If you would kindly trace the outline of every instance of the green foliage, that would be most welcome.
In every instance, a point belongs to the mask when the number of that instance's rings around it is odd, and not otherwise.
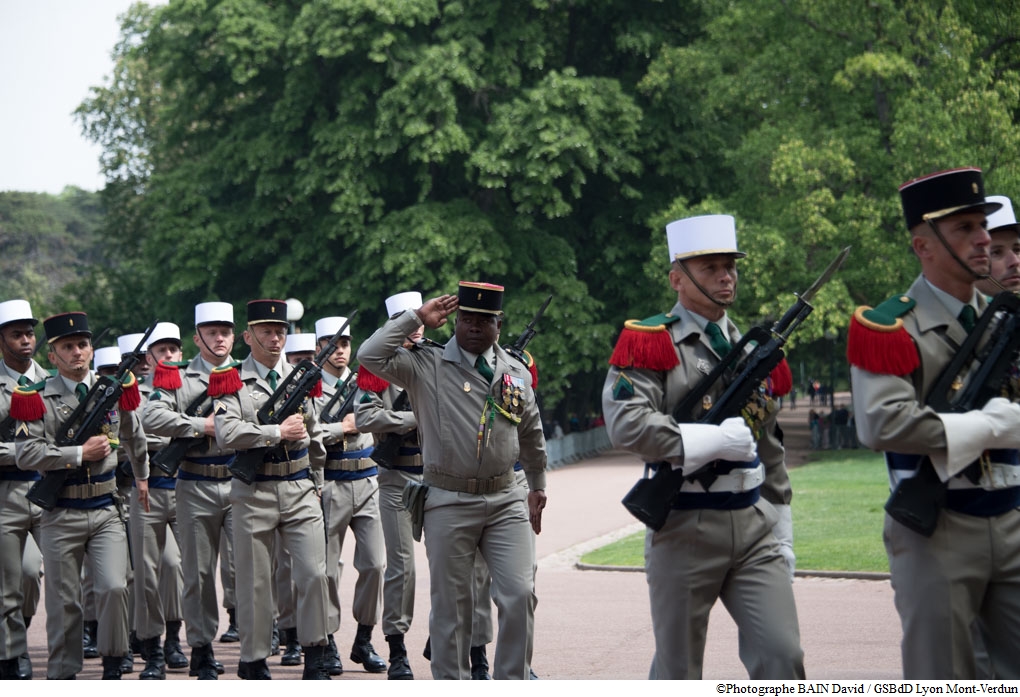
[[[1020,6],[958,0],[875,0],[866,4],[823,0],[574,0],[311,0],[302,3],[247,0],[180,0],[154,9],[138,4],[124,16],[113,76],[77,110],[85,133],[103,147],[107,241],[118,249],[116,274],[99,267],[87,284],[68,291],[89,309],[105,312],[118,327],[154,315],[187,324],[194,302],[274,296],[302,298],[309,318],[361,310],[355,331],[363,336],[380,324],[386,295],[414,288],[428,295],[452,291],[461,278],[506,284],[509,341],[548,293],[556,295],[534,344],[545,408],[586,412],[598,402],[598,390],[617,329],[625,319],[663,312],[676,301],[666,281],[665,223],[684,215],[725,212],[737,216],[739,245],[747,252],[734,317],[742,326],[774,320],[845,245],[854,246],[849,263],[814,300],[815,311],[789,344],[791,363],[814,360],[830,346],[842,357],[847,317],[858,304],[875,304],[906,287],[917,272],[899,210],[897,185],[928,171],[973,164],[985,169],[988,192],[1020,195],[1020,135],[1013,122],[1020,111],[1020,82],[1013,54]]]

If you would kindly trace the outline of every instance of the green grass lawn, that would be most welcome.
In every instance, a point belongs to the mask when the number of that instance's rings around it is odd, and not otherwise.
[[[888,480],[882,455],[864,449],[848,451],[822,451],[812,463],[789,470],[794,493],[792,505],[795,549],[798,569],[815,570],[888,572],[888,563],[882,541],[883,507],[888,495]],[[617,566],[643,566],[644,531],[585,554],[580,561],[587,564]]]

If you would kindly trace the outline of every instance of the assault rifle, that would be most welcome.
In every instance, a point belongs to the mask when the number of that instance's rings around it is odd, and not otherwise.
[[[140,359],[140,353],[159,321],[154,321],[148,328],[134,350],[123,357],[113,376],[97,376],[92,387],[75,409],[61,425],[55,442],[59,447],[81,446],[92,437],[100,433],[108,413],[115,408],[123,390],[123,380]],[[26,495],[29,500],[49,512],[55,507],[59,494],[69,474],[68,470],[46,472],[42,479],[34,483]]]
[[[537,333],[535,326],[544,313],[554,296],[550,295],[544,302],[535,315],[518,337],[514,343],[504,348],[505,351],[520,362],[527,368],[528,362],[524,352],[527,346]]]
[[[330,424],[342,421],[353,408],[353,401],[357,391],[356,387],[348,392],[351,381],[357,379],[357,372],[351,371],[343,383],[338,384],[334,393],[324,405],[319,417],[319,422]]]
[[[358,312],[355,310],[328,342],[311,360],[305,359],[298,363],[277,388],[263,407],[258,410],[257,416],[262,425],[279,425],[291,415],[299,412],[309,394],[321,378],[322,366],[335,351],[343,333]],[[270,448],[260,447],[238,452],[234,460],[229,466],[230,473],[246,484],[251,484],[254,480],[256,470],[262,463]]]
[[[761,402],[761,385],[784,357],[782,348],[792,334],[815,308],[809,302],[845,261],[851,251],[848,246],[829,265],[819,277],[796,301],[770,329],[763,326],[755,327],[745,334],[712,371],[698,382],[674,410],[673,417],[677,423],[700,423],[717,425],[731,417],[742,416],[756,437],[760,437],[762,424],[766,415]],[[665,523],[674,501],[685,481],[700,481],[707,490],[716,477],[711,466],[686,477],[674,471],[669,463],[663,461],[657,465],[654,477],[640,479],[622,500],[623,505],[639,520],[654,530],[660,530]],[[726,385],[723,394],[706,409],[708,394],[719,384]]]
[[[168,444],[159,450],[150,457],[150,464],[158,468],[171,478],[176,476],[181,460],[188,450],[206,441],[206,437],[185,438],[173,438]],[[190,417],[207,417],[212,413],[213,401],[208,397],[207,391],[203,391],[184,409],[184,415]]]
[[[960,413],[983,408],[990,399],[1000,396],[1020,355],[1020,296],[1008,291],[996,295],[978,320],[961,347],[933,385],[925,403],[938,413]],[[914,477],[899,480],[885,505],[885,510],[893,519],[917,533],[929,537],[934,533],[940,512],[946,503],[948,484],[939,478],[929,457],[923,456]],[[961,472],[975,483],[981,479],[980,467],[973,463]],[[987,341],[979,347],[982,338],[998,315],[999,320]]]

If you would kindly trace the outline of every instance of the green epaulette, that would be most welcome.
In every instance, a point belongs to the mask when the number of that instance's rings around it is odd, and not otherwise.
[[[903,376],[913,372],[921,363],[916,345],[905,327],[902,319],[916,304],[915,300],[905,295],[898,295],[887,300],[876,307],[859,306],[851,317],[848,334],[847,357],[851,365],[875,373]]]

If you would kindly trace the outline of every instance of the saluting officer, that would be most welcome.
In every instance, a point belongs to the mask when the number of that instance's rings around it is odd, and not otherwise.
[[[33,358],[36,348],[35,327],[38,323],[27,300],[10,300],[0,304],[0,351],[4,359],[0,363],[0,419],[5,421],[4,431],[0,436],[0,604],[0,679],[32,679],[32,668],[26,640],[27,629],[38,605],[41,583],[41,555],[38,545],[42,509],[28,501],[26,495],[32,483],[40,478],[39,473],[22,471],[16,468],[13,421],[8,419],[13,390],[42,382],[49,375]]]
[[[848,348],[858,437],[867,447],[884,451],[892,488],[900,495],[923,481],[942,485],[945,504],[934,521],[896,494],[887,509],[884,532],[895,602],[903,630],[901,648],[905,679],[974,679],[976,675],[972,625],[980,619],[984,642],[997,678],[1020,679],[1020,517],[1020,406],[1000,396],[966,413],[937,413],[928,403],[932,387],[956,355],[989,303],[974,283],[989,273],[989,235],[985,216],[998,210],[1002,203],[985,200],[982,172],[974,167],[932,173],[901,185],[899,193],[913,252],[920,261],[921,273],[905,294],[894,297],[873,308],[860,306],[851,318]]]
[[[341,617],[339,590],[341,553],[347,529],[353,531],[355,544],[354,565],[358,573],[351,610],[358,627],[350,655],[351,660],[362,665],[368,673],[378,673],[387,670],[386,663],[377,654],[371,642],[371,636],[381,614],[385,548],[379,509],[378,468],[371,456],[374,444],[373,435],[358,430],[352,406],[341,420],[321,424],[327,453],[322,496],[327,535],[327,571],[330,581],[331,612],[329,626],[332,646],[336,645],[331,636],[339,629]],[[318,414],[352,374],[349,366],[352,350],[349,325],[338,341],[337,347],[323,367],[323,391],[315,404]],[[316,320],[315,331],[320,350],[347,321],[345,317],[332,316]],[[357,391],[357,376],[348,382],[338,401],[342,402]]]
[[[212,643],[219,625],[216,584],[217,560],[220,562],[225,605],[230,619],[230,629],[236,630],[232,535],[232,509],[229,499],[231,477],[228,467],[234,457],[233,450],[220,448],[216,441],[211,398],[208,392],[211,371],[230,366],[234,335],[233,308],[226,302],[205,302],[195,306],[195,342],[200,354],[186,364],[158,363],[154,372],[153,389],[144,411],[143,420],[147,433],[166,439],[185,439],[189,445],[179,464],[176,483],[177,522],[184,579],[183,610],[188,644],[192,647],[190,674],[201,680],[216,680],[223,669],[215,659]]]
[[[473,577],[475,550],[480,550],[491,572],[493,595],[500,617],[493,672],[496,679],[528,679],[535,602],[529,525],[538,533],[545,504],[545,442],[530,373],[496,344],[502,321],[503,286],[461,281],[457,296],[443,295],[390,320],[360,347],[357,358],[373,373],[407,390],[417,415],[423,455],[423,482],[429,487],[424,506],[424,533],[430,569],[432,670],[435,679],[469,679]],[[438,328],[457,310],[455,336],[443,349],[433,348],[411,351],[402,347],[407,337],[423,325]],[[527,492],[515,482],[514,463],[520,460],[532,491]]]
[[[328,585],[326,574],[323,517],[309,472],[310,467],[322,467],[325,457],[320,434],[310,403],[303,413],[294,413],[278,425],[262,425],[256,414],[292,370],[282,355],[288,326],[284,300],[252,300],[247,307],[248,328],[243,335],[252,352],[239,367],[212,373],[209,393],[218,398],[215,405],[215,430],[219,447],[240,450],[265,447],[265,455],[251,485],[236,478],[232,481],[230,499],[234,513],[234,543],[241,655],[238,675],[244,679],[270,679],[266,658],[270,654],[273,619],[272,596],[272,557],[278,529],[293,561],[293,579],[297,594],[297,632],[305,654],[303,679],[330,679],[321,662],[327,645]]]
[[[709,612],[720,597],[740,630],[740,656],[752,679],[804,679],[803,655],[789,569],[772,528],[780,517],[765,492],[770,488],[780,491],[786,479],[784,453],[774,432],[776,407],[770,395],[761,395],[760,411],[766,415],[757,442],[742,418],[730,418],[717,425],[676,422],[672,415],[679,402],[725,357],[741,335],[725,311],[735,298],[737,283],[736,259],[746,256],[737,249],[734,218],[727,215],[706,215],[667,224],[671,285],[678,297],[671,311],[642,321],[628,320],[614,350],[602,395],[607,431],[614,445],[640,455],[652,471],[664,466],[682,470],[685,477],[707,469],[713,476],[702,481],[685,481],[661,530],[647,530],[645,555],[655,646],[651,679],[701,679]],[[773,382],[791,383],[788,367],[783,362],[773,373]],[[717,400],[727,386],[720,384],[709,389],[708,399]]]
[[[12,415],[17,404],[21,415],[16,442],[17,467],[43,473],[63,470],[69,473],[53,510],[42,512],[42,541],[49,654],[47,677],[51,679],[73,678],[82,668],[82,609],[80,604],[81,564],[87,547],[92,568],[99,623],[97,644],[103,660],[103,679],[120,679],[122,658],[128,651],[127,572],[129,567],[126,531],[115,502],[117,457],[110,444],[115,441],[128,452],[143,507],[147,507],[148,458],[140,419],[134,410],[140,402],[136,384],[126,386],[119,405],[106,414],[104,432],[93,436],[80,446],[57,446],[64,422],[85,397],[96,380],[89,367],[92,356],[91,333],[85,312],[69,312],[44,319],[50,359],[59,373],[47,380],[41,392],[20,388],[12,405]]]

